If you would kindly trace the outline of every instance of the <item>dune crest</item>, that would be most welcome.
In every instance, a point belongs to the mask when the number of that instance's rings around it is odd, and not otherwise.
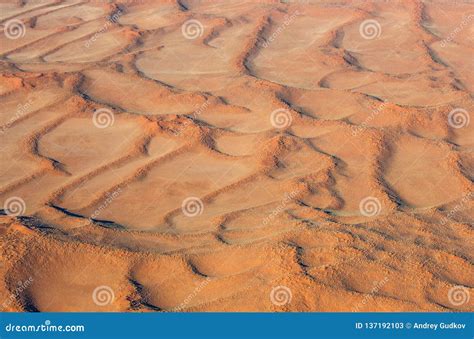
[[[109,4],[98,1],[7,2],[0,4],[0,150],[0,302],[3,311],[348,311],[474,311],[473,227],[474,223],[474,122],[470,121],[474,107],[473,42],[474,5],[460,2],[414,1],[381,2],[333,1],[309,3],[119,0]]]

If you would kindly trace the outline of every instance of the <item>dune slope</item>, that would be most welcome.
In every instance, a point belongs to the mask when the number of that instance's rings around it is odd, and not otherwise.
[[[92,1],[61,0],[6,2],[0,3],[0,219],[0,304],[3,311],[350,311],[474,311],[474,122],[469,121],[474,111],[474,5],[460,2],[430,1],[363,2],[339,1],[282,3],[245,1]]]

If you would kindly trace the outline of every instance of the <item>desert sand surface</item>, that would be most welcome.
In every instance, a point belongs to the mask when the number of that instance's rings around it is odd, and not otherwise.
[[[261,312],[306,311],[474,311],[474,120],[474,4],[467,1],[211,1],[138,1],[27,0],[0,2],[0,303],[3,311],[118,311],[137,312],[256,311]]]

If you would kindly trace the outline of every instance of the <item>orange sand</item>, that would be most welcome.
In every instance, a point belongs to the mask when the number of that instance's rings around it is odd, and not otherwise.
[[[0,306],[7,311],[473,311],[474,121],[468,124],[474,108],[474,5],[460,2],[414,1],[395,2],[324,1],[284,3],[269,1],[117,1],[111,5],[101,1],[47,0],[41,2],[3,1],[0,5],[0,150]]]

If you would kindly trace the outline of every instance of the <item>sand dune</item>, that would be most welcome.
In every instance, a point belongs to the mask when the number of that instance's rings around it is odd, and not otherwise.
[[[474,106],[474,37],[474,5],[460,2],[430,1],[365,2],[359,1],[258,2],[170,1],[103,1],[54,0],[6,2],[0,3],[0,147],[3,155],[0,164],[0,302],[6,311],[474,311],[473,227],[474,223],[474,123],[470,121]]]

